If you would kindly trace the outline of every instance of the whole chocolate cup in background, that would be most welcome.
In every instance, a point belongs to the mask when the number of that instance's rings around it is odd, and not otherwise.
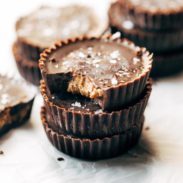
[[[183,49],[179,50],[172,52],[161,54],[154,54],[154,60],[153,65],[150,76],[154,78],[169,76],[170,75],[177,74],[181,72],[183,72]]]
[[[107,36],[109,37],[93,38],[83,37],[72,39],[66,40],[68,41],[63,41],[57,42],[54,46],[50,48],[45,50],[41,55],[41,57],[39,61],[39,65],[43,79],[45,82],[48,93],[51,96],[52,93],[56,93],[65,92],[63,91],[66,87],[67,88],[65,83],[69,83],[68,82],[63,82],[63,73],[49,74],[47,71],[47,67],[46,67],[48,59],[51,54],[59,49],[72,43],[75,43],[84,41],[89,40],[87,41],[98,40],[113,41],[118,43],[119,44],[127,44],[129,48],[130,47],[134,49],[140,49],[140,54],[145,56],[147,60],[146,59],[147,64],[146,67],[142,73],[131,81],[125,83],[121,83],[119,84],[103,90],[103,97],[97,98],[95,99],[104,110],[116,110],[128,105],[133,104],[134,101],[139,98],[145,87],[151,70],[152,62],[152,56],[145,48],[141,48],[137,47],[131,42],[125,39],[117,38],[119,39],[112,40],[112,35]]]
[[[179,29],[173,29],[162,31],[150,31],[144,30],[139,28],[134,25],[134,22],[130,21],[128,16],[126,14],[125,10],[121,7],[119,2],[115,2],[117,3],[112,4],[110,9],[109,12],[109,20],[112,32],[113,33],[118,32],[118,30],[121,34],[121,36],[126,38],[136,43],[137,45],[145,47],[153,52],[159,52],[157,53],[170,51],[178,49],[183,46],[183,28]]]
[[[88,159],[92,160],[109,158],[114,157],[121,154],[125,152],[137,144],[141,134],[143,126],[144,120],[144,116],[139,123],[140,124],[138,127],[134,127],[120,134],[102,138],[91,139],[87,138],[80,138],[60,133],[60,134],[51,129],[48,124],[47,117],[45,112],[45,108],[42,108],[41,114],[41,118],[43,125],[45,131],[47,136],[50,141],[58,150],[71,156],[78,157],[76,158]]]
[[[36,62],[32,60],[29,59],[23,51],[21,46],[19,42],[15,42],[13,45],[13,54],[15,58],[17,67],[22,77],[31,83],[37,86],[40,84],[41,76],[41,74],[38,66],[38,62]]]
[[[150,83],[147,84],[145,90],[142,94],[140,99],[136,101],[133,105],[129,106],[118,111],[113,111],[107,112],[101,111],[100,113],[96,113],[91,111],[84,110],[80,111],[72,109],[67,109],[58,105],[54,104],[51,99],[47,96],[46,87],[43,81],[41,81],[41,86],[40,88],[42,96],[43,96],[46,110],[47,113],[51,116],[52,120],[48,121],[48,125],[55,131],[58,133],[64,132],[65,134],[72,135],[83,138],[91,138],[89,139],[98,138],[102,138],[106,136],[116,135],[117,134],[122,133],[127,130],[135,126],[137,126],[144,113],[151,91],[152,84]]]
[[[19,126],[27,122],[30,117],[31,112],[33,103],[37,92],[37,89],[33,86],[22,80],[19,80],[14,78],[7,75],[0,75],[0,84],[2,88],[1,87],[0,94],[0,98],[1,102],[0,107],[0,136],[11,129]],[[17,94],[15,93],[18,92]]]
[[[134,6],[129,0],[120,0],[117,2],[119,2],[128,15],[130,20],[138,27],[143,28],[141,29],[155,30],[153,31],[162,30],[175,29],[179,29],[183,28],[183,8],[179,9],[178,10],[179,6],[178,4],[177,10],[172,10],[167,8],[167,9],[163,11],[159,10],[153,12],[151,10],[150,12],[151,6],[149,6],[149,11],[148,9],[144,9],[143,7],[139,5],[138,7]]]
[[[38,61],[40,57],[40,53],[45,49],[50,46],[59,39],[63,39],[64,40],[69,38],[76,37],[82,35],[86,35],[99,36],[103,34],[108,28],[108,21],[107,17],[105,18],[98,12],[94,8],[84,5],[72,4],[67,6],[54,7],[48,6],[42,6],[26,15],[19,18],[16,22],[15,28],[17,36],[17,39],[22,48],[23,51],[27,57],[31,60]],[[89,27],[87,31],[84,31],[82,25],[88,26],[86,25],[87,23]],[[77,23],[79,23],[79,27],[76,26]],[[83,15],[84,18],[79,18]],[[72,25],[74,21],[75,25]],[[80,22],[75,22],[78,20]]]

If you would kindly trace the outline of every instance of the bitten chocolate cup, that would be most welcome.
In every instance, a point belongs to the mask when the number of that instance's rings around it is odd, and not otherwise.
[[[150,75],[154,78],[162,77],[177,74],[181,72],[183,72],[183,49],[178,50],[173,52],[170,52],[162,54],[154,54],[154,60],[152,70]]]
[[[41,78],[41,74],[38,66],[38,62],[36,62],[27,58],[26,54],[24,53],[20,44],[18,43],[20,42],[15,42],[13,45],[13,54],[15,58],[17,67],[21,76],[29,82],[37,86],[39,85]]]
[[[95,101],[105,110],[116,110],[133,103],[140,96],[144,89],[151,70],[152,62],[152,55],[144,48],[137,47],[131,42],[125,39],[118,38],[114,40],[112,36],[97,38],[88,38],[84,37],[80,38],[70,39],[64,42],[62,40],[49,49],[47,49],[41,54],[41,58],[39,62],[39,66],[44,80],[46,84],[49,95],[56,93],[62,94],[69,93],[82,95]]]
[[[73,135],[82,138],[91,138],[89,139],[98,138],[102,138],[106,136],[116,135],[117,134],[122,133],[127,130],[135,126],[137,126],[144,113],[151,91],[151,83],[148,83],[139,100],[138,100],[132,105],[117,111],[103,111],[100,106],[90,100],[80,96],[68,95],[60,98],[56,95],[52,95],[52,97],[48,97],[46,90],[46,86],[42,80],[40,89],[42,95],[44,99],[45,106],[47,113],[51,116],[52,120],[48,122],[49,126],[55,131],[59,133],[63,132],[66,134]]]
[[[183,1],[179,0],[151,0],[153,1],[147,0],[120,0],[118,1],[122,4],[121,5],[125,10],[128,15],[130,20],[138,27],[142,28],[143,29],[154,30],[154,31],[174,29],[179,29],[183,28]]]
[[[31,111],[35,95],[36,95],[37,90],[32,86],[21,80],[16,80],[12,78],[10,78],[6,76],[0,75],[0,136],[12,128],[17,127],[26,122],[27,122],[30,116]]]
[[[121,34],[121,36],[126,38],[132,41],[136,44],[140,46],[144,46],[145,47],[153,52],[158,52],[158,53],[162,52],[166,52],[179,49],[183,46],[183,28],[179,29],[173,29],[162,31],[148,31],[144,29],[140,29],[139,27],[135,26],[134,22],[131,21],[123,8],[121,7],[119,2],[115,2],[117,3],[112,4],[110,9],[109,12],[109,19],[112,32],[113,33],[117,32],[118,30]]]
[[[41,7],[27,15],[19,19],[16,23],[16,30],[17,38],[24,52],[29,59],[37,61],[40,57],[40,53],[46,48],[50,46],[56,41],[62,39],[64,40],[68,38],[79,37],[77,36],[86,35],[99,36],[107,30],[108,26],[108,20],[107,16],[102,15],[94,9],[87,6],[74,4],[74,5],[65,6],[61,7],[49,7],[47,6]]]
[[[102,159],[114,157],[121,154],[125,152],[137,144],[141,134],[143,126],[144,118],[142,118],[140,122],[138,127],[134,127],[120,134],[115,135],[102,138],[93,139],[85,138],[80,138],[73,136],[55,132],[54,130],[49,127],[46,114],[44,109],[43,107],[41,114],[41,119],[47,136],[50,141],[58,150],[67,154],[78,158],[94,160],[98,159]]]

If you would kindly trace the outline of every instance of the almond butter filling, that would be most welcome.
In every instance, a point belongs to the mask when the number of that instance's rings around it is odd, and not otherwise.
[[[95,87],[95,86],[91,80],[87,77],[86,76],[82,76],[78,75],[79,76],[74,77],[69,83],[67,91],[75,94],[80,94],[87,97],[92,98],[90,99],[101,97],[103,96],[103,91],[99,88]]]

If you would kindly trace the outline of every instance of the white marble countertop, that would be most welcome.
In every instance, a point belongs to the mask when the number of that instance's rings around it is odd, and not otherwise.
[[[63,183],[89,183],[100,182],[112,183],[116,182],[135,183],[155,183],[174,183],[183,182],[183,121],[183,74],[173,77],[160,80],[154,83],[153,91],[145,114],[146,118],[145,126],[139,145],[128,153],[117,158],[94,162],[81,161],[70,157],[59,152],[51,146],[46,137],[40,122],[39,111],[42,104],[42,100],[39,94],[35,101],[31,117],[30,122],[23,126],[8,133],[0,139],[0,150],[4,150],[4,154],[0,156],[0,182],[3,183]],[[71,0],[50,1],[32,0],[7,0],[1,3],[0,10],[0,54],[1,56],[0,65],[1,63],[0,72],[17,73],[13,57],[11,51],[11,46],[15,38],[14,29],[15,20],[21,15],[31,10],[39,5],[48,3],[55,4],[62,4],[71,2]],[[102,12],[107,6],[108,0],[94,0],[89,2]],[[63,157],[65,161],[58,161],[57,157]],[[76,0],[73,2],[81,2]],[[149,127],[148,131],[146,127]]]

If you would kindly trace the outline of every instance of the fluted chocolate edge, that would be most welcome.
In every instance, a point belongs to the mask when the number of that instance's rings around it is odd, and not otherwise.
[[[111,15],[115,12],[115,8],[120,8],[118,4],[116,3],[112,5],[109,11],[109,17],[110,21],[111,32],[114,33],[119,31],[121,33],[121,37],[124,37],[132,41],[138,45],[140,46],[144,46],[153,52],[162,52],[175,50],[181,47],[183,47],[183,26],[181,29],[177,29],[173,31],[172,30],[172,29],[167,31],[161,32],[151,31],[147,31],[139,28],[135,26],[131,29],[125,29],[122,25],[122,23],[117,21],[117,18],[115,18]],[[123,16],[123,17],[124,18],[126,15]]]
[[[143,115],[150,95],[152,88],[151,81],[147,84],[143,95],[137,102],[130,106],[122,109],[118,111],[106,112],[96,113],[88,111],[76,111],[73,109],[66,109],[57,105],[52,102],[50,98],[47,94],[45,82],[41,80],[41,85],[40,90],[43,97],[46,109],[48,113],[52,116],[53,120],[49,125],[53,128],[58,132],[60,130],[66,132],[67,134],[71,134],[82,137],[87,137],[92,138],[99,137],[103,137],[107,135],[112,135],[120,133],[134,126],[138,126],[139,122]]]
[[[83,138],[79,138],[62,134],[60,134],[52,130],[48,125],[48,123],[46,119],[46,114],[44,108],[43,109],[41,113],[41,119],[47,136],[50,141],[58,150],[67,154],[78,158],[87,159],[101,159],[110,158],[118,155],[123,153],[128,150],[136,144],[137,144],[141,134],[143,126],[143,123],[141,123],[141,126],[134,128],[124,132],[124,133],[108,137],[103,138],[91,139]]]
[[[128,1],[124,0],[120,0],[119,2],[123,8],[124,8],[132,22],[133,22],[139,27],[143,29],[154,30],[161,30],[176,29],[183,28],[183,9],[178,11],[173,11],[167,10],[166,12],[162,12],[161,10],[154,12],[153,12],[146,10],[142,7],[138,6],[138,8],[134,6]]]
[[[36,62],[38,62],[38,61],[40,58],[40,54],[43,52],[45,48],[40,47],[33,44],[32,44],[25,39],[21,38],[17,38],[18,45],[19,44],[22,48],[22,49],[26,55],[28,59],[30,59]]]
[[[16,62],[17,67],[22,77],[24,78],[31,83],[37,86],[39,85],[41,78],[41,74],[38,65],[38,63],[32,60],[28,59],[24,53],[21,53],[17,50],[21,49],[19,43],[17,42],[16,41],[13,45],[13,49],[12,47],[14,57]]]

